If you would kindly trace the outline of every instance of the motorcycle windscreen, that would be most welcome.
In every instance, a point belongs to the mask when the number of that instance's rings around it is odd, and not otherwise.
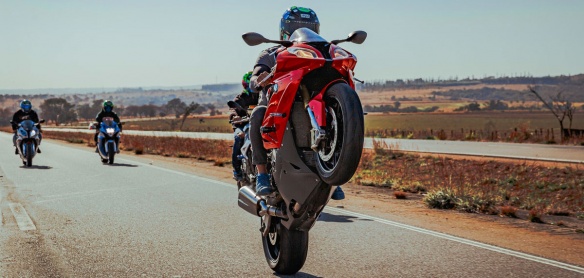
[[[20,123],[20,124],[23,129],[29,131],[34,129],[34,125],[35,123],[31,120],[26,120]]]

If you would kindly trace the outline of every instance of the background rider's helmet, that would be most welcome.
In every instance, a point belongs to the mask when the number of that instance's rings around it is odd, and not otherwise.
[[[114,105],[112,101],[106,100],[103,103],[103,111],[108,112],[112,112],[114,107]]]
[[[32,105],[30,101],[25,99],[20,102],[20,108],[21,108],[23,112],[28,112],[32,109]]]
[[[280,24],[280,40],[288,40],[293,32],[298,29],[304,27],[309,29],[319,34],[319,30],[320,24],[318,18],[316,14],[312,9],[308,8],[292,6],[283,14]]]
[[[242,83],[241,83],[243,87],[246,92],[247,93],[251,92],[249,87],[250,83],[250,79],[252,75],[252,71],[249,71],[244,74],[242,78]]]

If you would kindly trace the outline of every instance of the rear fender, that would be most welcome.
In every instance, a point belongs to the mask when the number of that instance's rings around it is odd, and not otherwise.
[[[326,91],[333,85],[339,83],[348,83],[343,79],[336,79],[327,84],[315,97],[310,100],[309,106],[313,112],[317,122],[320,127],[326,127],[326,107],[323,98]]]

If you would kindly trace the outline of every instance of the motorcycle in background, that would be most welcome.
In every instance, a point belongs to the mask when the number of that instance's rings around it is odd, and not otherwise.
[[[99,131],[97,138],[97,144],[98,152],[100,156],[102,163],[114,164],[115,154],[119,153],[120,131],[120,126],[124,123],[116,123],[112,117],[104,117],[101,123],[95,123],[95,125],[98,125]]]
[[[362,152],[364,139],[364,115],[360,100],[355,90],[353,73],[357,60],[354,55],[337,45],[343,42],[363,43],[368,35],[363,31],[355,31],[345,39],[328,41],[308,28],[299,28],[292,35],[289,41],[270,40],[257,33],[247,33],[242,36],[244,41],[251,46],[267,43],[275,43],[282,46],[276,51],[276,64],[270,73],[259,74],[258,80],[264,87],[269,98],[261,128],[263,144],[267,151],[268,160],[267,167],[275,192],[265,197],[257,196],[253,187],[244,186],[239,189],[238,203],[241,208],[262,219],[260,229],[264,252],[268,265],[278,274],[293,274],[299,271],[305,262],[308,250],[308,234],[328,202],[335,187],[348,182],[357,169]]]
[[[244,141],[241,147],[241,154],[236,158],[242,161],[241,168],[243,176],[241,180],[237,181],[238,190],[239,189],[244,186],[248,186],[255,190],[255,183],[257,172],[255,168],[252,163],[252,155],[251,142],[249,134],[250,128],[250,116],[248,112],[242,107],[234,101],[229,101],[228,106],[233,109],[242,111],[246,111],[246,116],[242,117],[238,120],[231,121],[231,123],[236,124],[246,124],[243,128],[244,137]]]
[[[38,124],[45,122],[44,120],[41,120],[37,123],[31,120],[24,120],[18,124],[16,135],[16,139],[15,143],[17,147],[20,157],[24,165],[31,168],[33,159],[37,152],[41,137],[40,133],[37,127]],[[14,124],[11,120],[10,124]]]

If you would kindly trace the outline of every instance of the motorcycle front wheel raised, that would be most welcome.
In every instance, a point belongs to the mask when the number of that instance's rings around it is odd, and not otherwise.
[[[356,92],[347,83],[338,83],[333,85],[325,92],[324,97],[327,113],[326,139],[321,144],[317,153],[317,170],[319,175],[325,183],[332,185],[342,185],[350,180],[358,167],[363,148],[364,136],[364,124],[363,111],[360,100]]]
[[[270,232],[267,236],[262,236],[262,243],[266,259],[270,268],[277,273],[285,275],[289,275],[297,273],[302,267],[306,260],[308,248],[308,231],[292,231],[279,224],[274,223]]]

